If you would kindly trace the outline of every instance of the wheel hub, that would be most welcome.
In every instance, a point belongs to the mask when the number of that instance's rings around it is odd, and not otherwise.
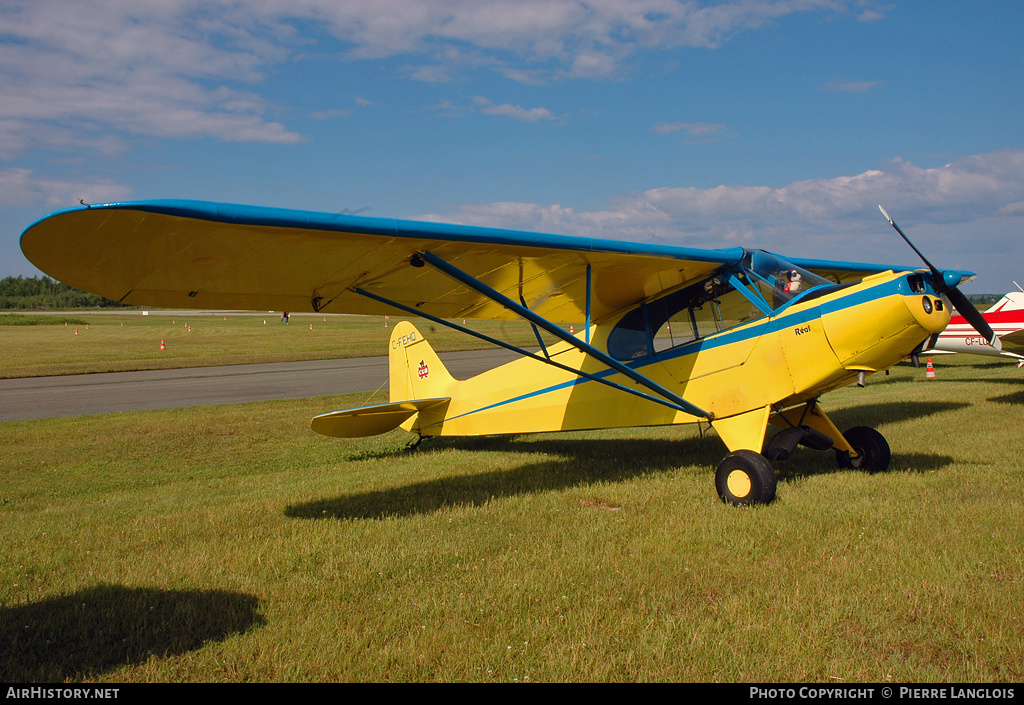
[[[734,497],[739,498],[745,497],[750,493],[752,486],[751,480],[749,476],[746,472],[737,469],[729,473],[727,480],[727,486],[729,491]]]

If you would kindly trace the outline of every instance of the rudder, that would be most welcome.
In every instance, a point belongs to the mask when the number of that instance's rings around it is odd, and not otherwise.
[[[389,375],[390,387],[389,394],[391,402],[454,396],[453,387],[458,383],[447,370],[435,352],[420,332],[409,321],[401,321],[395,327],[390,339],[389,352]]]
[[[1005,311],[1016,311],[1024,309],[1024,291],[1020,292],[1010,292],[1005,295],[994,305],[984,312],[991,313]]]

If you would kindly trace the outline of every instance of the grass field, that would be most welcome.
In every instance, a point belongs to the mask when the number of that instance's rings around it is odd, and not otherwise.
[[[380,316],[292,315],[290,324],[281,323],[281,313],[253,314],[212,314],[208,312],[192,312],[182,315],[155,312],[144,317],[141,312],[107,313],[85,313],[76,311],[66,314],[0,314],[0,377],[16,377],[309,360],[386,355],[393,323]],[[437,351],[479,349],[490,344],[424,320],[412,319]],[[522,346],[534,347],[538,344],[530,325],[518,322],[470,321],[470,329]],[[162,340],[166,350],[159,349]]]
[[[769,506],[741,510],[720,504],[714,493],[713,469],[726,450],[712,432],[702,438],[693,427],[430,441],[409,452],[405,433],[345,441],[313,435],[307,421],[325,408],[343,408],[354,399],[338,397],[0,424],[0,536],[0,681],[806,681],[1019,682],[1024,676],[1021,600],[1024,590],[1024,452],[1021,439],[1024,374],[1011,365],[962,356],[938,358],[938,380],[925,383],[924,371],[901,365],[862,389],[844,388],[822,399],[841,428],[864,424],[881,429],[893,448],[892,471],[875,476],[836,469],[833,454],[801,450],[779,469],[778,500]]]

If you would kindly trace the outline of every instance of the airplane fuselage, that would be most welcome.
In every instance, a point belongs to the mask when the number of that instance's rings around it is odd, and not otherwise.
[[[813,292],[772,313],[693,340],[678,341],[683,323],[668,340],[662,332],[634,325],[635,350],[627,365],[714,415],[713,425],[729,425],[725,420],[764,410],[765,421],[771,411],[809,402],[827,391],[848,384],[861,372],[882,371],[904,358],[923,340],[946,327],[952,307],[932,290],[926,275],[887,273],[872,276],[855,285],[837,285]],[[450,396],[450,403],[421,412],[403,426],[424,436],[543,432],[690,423],[704,419],[643,397],[633,396],[532,359],[517,360],[468,380],[431,380],[431,370],[441,366],[429,358],[428,347],[416,332],[392,337],[392,400]],[[629,349],[616,349],[617,334],[634,319],[652,320],[653,315],[640,307],[657,307],[658,298],[593,325],[590,341],[597,347],[621,358]],[[635,383],[565,343],[547,349],[552,359],[629,387]],[[727,445],[760,450],[764,434],[741,432]]]
[[[995,348],[960,315],[954,315],[945,330],[930,342],[930,349],[926,352],[945,353],[963,353],[979,355],[1011,357],[1024,364],[1024,292],[1010,292],[982,315],[1000,339],[1002,349]]]

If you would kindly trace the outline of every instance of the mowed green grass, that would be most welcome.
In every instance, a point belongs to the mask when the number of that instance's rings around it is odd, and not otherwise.
[[[194,311],[183,316],[155,311],[144,317],[140,312],[110,313],[85,313],[76,311],[66,314],[0,315],[0,378],[291,361],[387,355],[389,336],[399,319],[387,320],[382,316],[292,315],[289,324],[281,323],[281,312],[261,314],[214,314]],[[438,352],[491,347],[488,343],[422,319],[411,319]],[[521,346],[536,347],[536,337],[528,324],[516,322],[469,321],[468,328]],[[26,319],[36,325],[13,325]]]
[[[713,469],[726,451],[717,437],[691,427],[428,441],[410,452],[404,432],[348,441],[319,437],[307,428],[311,415],[362,402],[358,395],[0,424],[0,536],[0,681],[818,681],[1020,681],[1024,674],[1021,604],[1024,587],[1024,453],[1021,439],[1024,372],[1009,364],[962,356],[939,358],[937,381],[906,365],[870,378],[867,389],[841,389],[822,399],[841,428],[869,424],[883,432],[893,448],[892,471],[877,475],[836,469],[833,454],[802,449],[779,465],[778,500],[768,506],[742,510],[721,504],[714,494]]]

